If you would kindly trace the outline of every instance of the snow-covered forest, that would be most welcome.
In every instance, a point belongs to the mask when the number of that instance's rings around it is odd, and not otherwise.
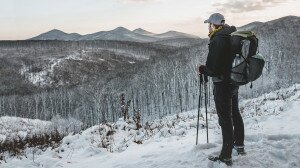
[[[148,167],[162,167],[166,165],[175,165],[172,167],[185,167],[190,163],[194,167],[214,167],[205,157],[207,153],[214,152],[221,144],[214,106],[211,80],[208,85],[209,108],[210,136],[214,141],[206,145],[194,146],[196,122],[196,109],[198,105],[199,81],[194,68],[199,64],[204,64],[208,51],[208,39],[182,37],[153,41],[126,41],[85,39],[76,41],[47,40],[35,39],[19,41],[0,41],[0,144],[0,166],[11,167],[22,167],[24,163],[28,167],[40,167],[63,166],[82,167],[87,166],[87,157],[91,167],[97,167],[101,162],[101,167],[123,167],[132,167],[133,163]],[[237,167],[246,164],[250,167],[277,167],[282,164],[286,167],[299,167],[299,131],[297,123],[299,116],[296,112],[299,108],[299,86],[300,80],[299,71],[300,17],[289,16],[263,23],[246,25],[237,29],[254,31],[259,40],[259,51],[265,57],[266,63],[262,77],[253,83],[253,89],[248,85],[240,87],[240,96],[242,101],[241,110],[246,120],[246,127],[250,133],[246,138],[248,145],[258,144],[261,148],[245,159],[235,157]],[[204,115],[201,119],[203,129],[199,140],[204,141]],[[269,126],[280,119],[285,121],[278,127]],[[160,159],[154,149],[167,153]],[[284,130],[283,134],[276,133],[276,129]],[[268,162],[250,160],[269,159]],[[117,158],[117,162],[111,158]]]

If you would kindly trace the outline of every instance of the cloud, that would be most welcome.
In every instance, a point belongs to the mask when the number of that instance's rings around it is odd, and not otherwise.
[[[259,10],[263,10],[269,7],[273,7],[285,2],[290,1],[288,0],[250,0],[252,1],[246,0],[233,0],[223,3],[217,3],[213,4],[213,7],[217,8],[217,11],[224,12],[238,13],[245,12],[255,11]]]

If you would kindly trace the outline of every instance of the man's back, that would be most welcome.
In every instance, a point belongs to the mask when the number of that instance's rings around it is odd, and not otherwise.
[[[211,36],[209,46],[209,52],[206,63],[207,68],[209,69],[215,74],[213,80],[214,82],[218,82],[223,81],[219,78],[222,78],[226,80],[229,77],[232,65],[231,47],[230,42],[230,33],[236,31],[236,28],[233,26],[224,25],[223,28]]]

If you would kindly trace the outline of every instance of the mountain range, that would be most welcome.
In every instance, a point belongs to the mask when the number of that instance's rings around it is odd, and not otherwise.
[[[56,29],[54,29],[45,33],[43,33],[35,37],[28,39],[31,40],[57,40],[70,41],[91,40],[108,40],[125,41],[146,42],[152,42],[170,39],[186,38],[199,39],[197,36],[184,33],[175,31],[169,31],[164,33],[158,34],[153,33],[145,30],[141,28],[136,29],[132,31],[123,27],[118,27],[114,29],[109,31],[100,31],[95,33],[83,35],[81,35],[77,33],[66,33],[60,30]]]
[[[169,40],[173,41],[175,39],[192,39],[197,40],[201,39],[197,36],[189,34],[176,31],[169,31],[164,33],[158,34],[139,28],[132,31],[126,28],[122,27],[118,27],[109,31],[101,31],[89,34],[83,35],[76,33],[67,33],[57,29],[54,29],[29,39],[27,40],[55,40],[70,41],[93,40],[107,40],[122,41],[145,42],[157,42]],[[271,24],[268,22],[260,22],[256,21],[236,28],[239,30],[252,30],[258,27],[262,26],[266,24]],[[290,18],[295,18],[295,16],[286,16]]]

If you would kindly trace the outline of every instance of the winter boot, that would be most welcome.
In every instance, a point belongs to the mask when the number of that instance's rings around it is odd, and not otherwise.
[[[232,159],[230,158],[223,158],[219,156],[209,156],[208,159],[215,162],[218,161],[219,161],[226,164],[227,166],[231,166],[232,164]]]
[[[245,146],[234,146],[233,148],[237,151],[238,155],[246,155],[246,153],[244,147]]]

